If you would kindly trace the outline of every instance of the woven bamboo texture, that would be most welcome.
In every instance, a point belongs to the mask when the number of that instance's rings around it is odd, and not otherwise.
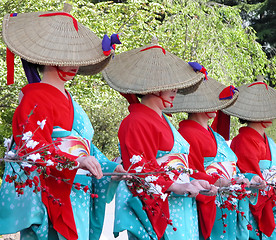
[[[234,104],[227,108],[222,111],[230,115],[235,116],[242,119],[250,121],[260,121],[271,120],[276,118],[276,91],[272,88],[263,84],[258,84],[250,86],[253,83],[243,85],[238,87],[239,91],[239,96],[237,100]]]
[[[186,88],[194,85],[202,80],[204,76],[202,73],[197,73],[184,61],[173,54],[154,44],[146,46],[128,51],[115,56],[110,62],[110,63],[103,72],[103,76],[109,85],[116,90],[123,93],[140,94],[144,94],[172,89]]]
[[[24,13],[11,17],[8,13],[3,20],[3,32],[2,30],[3,39],[10,50],[24,59],[35,64],[62,66],[83,66],[96,65],[86,69],[86,71],[80,71],[84,74],[90,74],[88,69],[92,69],[94,73],[101,71],[106,66],[110,59],[110,56],[105,56],[103,53],[100,38],[95,35],[91,30],[80,23],[77,23],[78,31],[76,29],[73,23],[73,19],[68,16],[60,15],[45,17],[40,17],[38,16],[49,12],[34,12],[32,13]]]
[[[205,112],[209,112],[219,110],[224,108],[234,103],[238,96],[238,92],[235,93],[232,99],[219,100],[219,94],[226,86],[212,78],[208,77],[208,80],[203,80],[196,90],[192,92],[186,91],[181,90],[179,94],[178,92],[173,103],[173,108],[165,109],[164,112],[169,113],[186,112],[190,113]]]

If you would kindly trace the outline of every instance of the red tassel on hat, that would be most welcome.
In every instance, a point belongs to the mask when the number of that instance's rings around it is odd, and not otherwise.
[[[227,141],[230,139],[230,116],[226,114],[219,110],[218,112],[217,110],[217,114],[211,126],[211,127],[214,131],[218,133]]]
[[[141,103],[140,102],[136,95],[134,94],[119,93],[122,95],[122,96],[126,98],[129,104],[137,103]]]
[[[238,90],[238,89],[231,85],[223,89],[219,95],[219,99],[222,100],[228,99],[232,99],[236,89],[237,92]]]
[[[207,70],[202,66],[201,70],[199,71],[205,75],[205,79],[208,80],[207,74]]]
[[[230,140],[230,116],[226,114],[219,110],[211,126],[213,130],[223,136],[226,141]],[[219,100],[221,100],[232,99],[235,93],[235,91],[238,91],[238,89],[231,85],[223,89],[219,95]]]
[[[12,52],[7,48],[6,51],[6,56],[7,72],[7,85],[10,85],[14,83],[14,53]]]

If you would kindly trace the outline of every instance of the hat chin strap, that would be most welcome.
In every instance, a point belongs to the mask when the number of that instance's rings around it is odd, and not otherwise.
[[[166,104],[167,102],[170,106],[168,107],[172,108],[173,107],[173,103],[170,102],[166,100],[161,96],[161,92],[159,92],[158,95],[153,93],[152,94],[157,97],[161,99],[162,101],[162,103],[165,109],[166,107],[167,109]]]
[[[65,82],[68,81],[65,77],[69,76],[72,77],[76,75],[75,73],[62,71],[57,65],[56,68],[58,75],[61,80]]]
[[[265,123],[270,123],[270,121],[261,121],[260,123],[263,128],[267,128],[267,126],[265,126]]]
[[[208,119],[212,119],[212,117],[211,117],[207,114],[212,113],[216,113],[214,112],[204,112],[205,114],[208,118]]]
[[[265,127],[264,122],[260,122],[262,127],[265,128],[266,128],[266,125]]]

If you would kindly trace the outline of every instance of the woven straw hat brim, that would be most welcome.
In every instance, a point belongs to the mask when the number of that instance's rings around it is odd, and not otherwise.
[[[110,57],[103,54],[100,38],[95,35],[92,31],[80,23],[77,23],[78,27],[78,32],[75,28],[71,17],[60,15],[45,17],[39,17],[39,15],[50,12],[34,12],[32,13],[23,13],[13,17],[8,14],[4,16],[2,35],[7,47],[15,54],[32,63],[43,65],[68,66],[85,66],[97,64],[97,72],[102,71],[101,61],[105,67],[107,62]]]
[[[201,81],[204,76],[202,73],[196,73],[185,61],[170,53],[168,51],[164,54],[161,48],[151,48],[144,51],[140,51],[150,47],[157,46],[155,45],[150,45],[135,49],[117,55],[111,60],[109,65],[103,70],[103,75],[107,83],[116,90],[123,93],[136,94],[145,94],[173,89],[177,89],[189,87]]]
[[[239,91],[239,96],[237,100],[234,104],[227,108],[223,110],[226,114],[238,117],[239,118],[250,121],[264,121],[274,119],[276,118],[276,91],[272,88],[268,86],[268,89],[266,89],[266,85],[262,84],[258,84],[248,87],[251,84],[246,84],[238,87]]]
[[[173,107],[164,110],[164,112],[169,113],[186,112],[190,113],[209,112],[219,110],[224,108],[234,103],[239,95],[237,90],[232,98],[232,99],[219,100],[219,94],[226,86],[212,78],[208,77],[208,80],[203,80],[202,82],[196,90],[192,92],[185,91],[185,89],[180,91],[180,93],[177,93],[176,97],[173,103]]]
[[[107,66],[111,59],[113,55],[112,53],[111,55],[102,61],[98,63],[91,65],[85,66],[81,66],[78,71],[78,74],[85,75],[92,75],[96,74],[100,72]]]

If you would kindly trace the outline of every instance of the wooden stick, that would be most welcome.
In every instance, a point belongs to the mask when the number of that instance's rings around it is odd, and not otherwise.
[[[165,171],[161,171],[159,172],[155,172],[139,173],[126,173],[128,172],[124,173],[110,172],[103,173],[103,176],[132,176],[147,175],[157,174],[162,173],[166,173]],[[93,177],[93,175],[91,174],[87,174],[87,176],[89,176]]]

